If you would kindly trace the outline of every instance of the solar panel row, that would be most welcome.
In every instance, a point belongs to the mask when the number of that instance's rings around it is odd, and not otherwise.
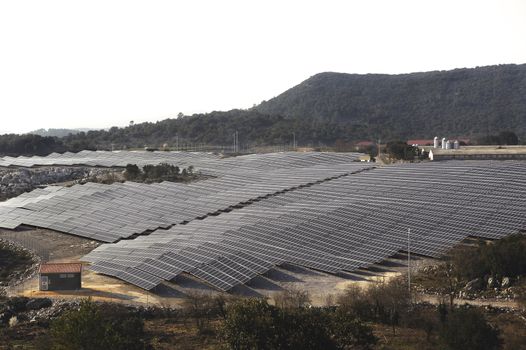
[[[116,263],[121,268],[105,273],[121,278],[118,274],[133,268],[149,275],[150,280],[171,280],[181,273],[190,273],[220,290],[228,290],[251,279],[277,265],[287,262],[331,273],[350,271],[379,262],[407,247],[407,229],[412,228],[412,249],[415,253],[430,256],[438,256],[468,236],[499,238],[526,228],[526,162],[501,161],[452,162],[409,164],[388,166],[320,182],[270,197],[234,211],[172,227],[167,230],[159,229],[149,235],[101,246],[85,257],[97,269],[99,264]],[[150,289],[145,283],[134,283],[143,288]]]
[[[90,183],[83,185],[76,185],[70,188],[51,186],[28,193],[0,204],[0,227],[13,229],[22,224],[45,228],[106,242],[112,242],[159,228],[167,228],[175,224],[189,221],[227,210],[284,191],[316,182],[332,176],[340,176],[363,169],[365,165],[352,162],[358,154],[330,155],[325,156],[318,154],[287,153],[263,155],[260,163],[255,156],[248,156],[225,159],[215,162],[207,161],[206,168],[199,170],[217,176],[209,180],[186,184],[166,182],[149,185],[130,182],[107,185]],[[114,152],[95,152],[83,151],[76,155],[92,156],[92,154],[109,156],[113,162]],[[124,155],[138,153],[143,157],[152,156],[151,162],[155,162],[159,156],[154,152],[128,152]],[[164,156],[168,152],[158,152]]]

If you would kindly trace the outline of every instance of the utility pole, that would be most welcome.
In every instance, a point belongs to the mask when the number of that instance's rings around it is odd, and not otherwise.
[[[295,132],[291,133],[293,134],[293,149],[295,152],[296,148],[296,143]]]
[[[410,251],[410,228],[408,228],[407,244],[407,250],[408,266],[407,264],[408,272],[408,285],[409,293],[411,293],[411,275],[410,258],[411,258]]]
[[[378,142],[378,146],[377,144],[378,150],[378,159],[380,159],[381,152],[381,148],[380,143],[381,145],[381,140],[379,137]]]
[[[239,149],[238,138],[238,132],[237,129],[234,133],[234,138],[233,151],[234,153],[238,153]]]

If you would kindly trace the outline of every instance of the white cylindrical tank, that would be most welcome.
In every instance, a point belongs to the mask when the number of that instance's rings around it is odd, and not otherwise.
[[[454,143],[454,149],[459,149],[460,145],[458,140],[455,140]]]
[[[439,142],[438,137],[435,136],[433,142],[433,148],[435,148],[435,149],[439,147]]]
[[[444,138],[442,138],[442,145],[441,143],[442,149],[446,149],[446,139]]]
[[[452,148],[452,144],[450,140],[447,140],[446,145],[446,149],[450,149]]]

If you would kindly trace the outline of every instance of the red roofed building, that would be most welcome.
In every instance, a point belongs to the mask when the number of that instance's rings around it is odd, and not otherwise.
[[[375,146],[376,144],[375,142],[371,141],[361,141],[355,144],[356,147],[366,147]]]
[[[412,139],[414,140],[408,140],[407,143],[409,145],[430,146],[432,146],[434,141],[433,139],[427,140],[429,139]]]
[[[54,290],[76,290],[81,289],[82,263],[44,263],[40,265],[39,274],[39,288],[41,291]]]

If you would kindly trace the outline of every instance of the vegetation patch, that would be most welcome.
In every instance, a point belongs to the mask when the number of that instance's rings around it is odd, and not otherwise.
[[[181,169],[177,166],[166,163],[162,163],[157,165],[145,165],[141,170],[136,164],[127,164],[124,174],[125,179],[131,181],[150,183],[165,181],[178,182],[188,182],[197,179],[198,175],[194,173],[194,167],[190,166],[186,168]]]
[[[438,293],[449,299],[451,305],[455,297],[459,297],[471,299],[481,297],[488,297],[512,299],[523,301],[526,290],[526,236],[522,234],[515,234],[493,242],[480,241],[475,245],[462,245],[451,250],[437,266],[426,267],[415,277],[414,281],[420,291]]]

